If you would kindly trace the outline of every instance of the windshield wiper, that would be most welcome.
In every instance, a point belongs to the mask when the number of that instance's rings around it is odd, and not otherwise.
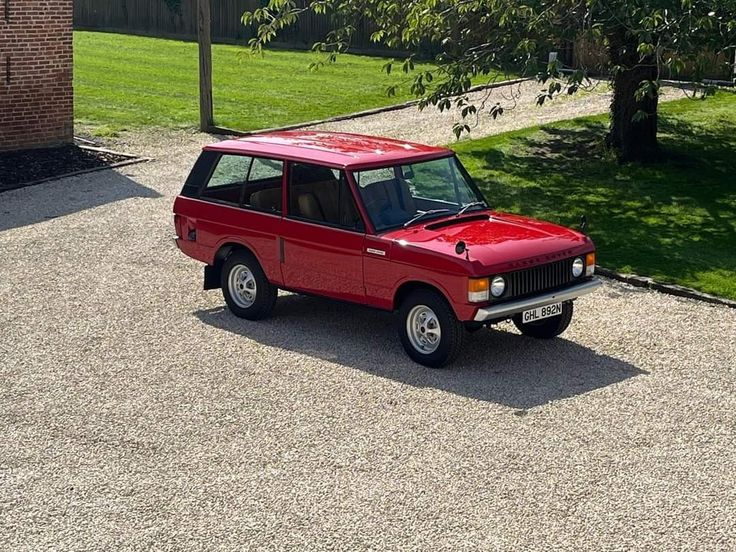
[[[433,209],[426,211],[422,212],[416,215],[403,224],[403,227],[405,228],[413,223],[418,221],[427,216],[443,213],[452,213],[451,209]]]
[[[457,212],[455,216],[458,217],[463,214],[468,210],[471,208],[483,206],[483,207],[487,207],[486,206],[485,202],[479,202],[481,201],[477,202],[473,202],[465,205]]]

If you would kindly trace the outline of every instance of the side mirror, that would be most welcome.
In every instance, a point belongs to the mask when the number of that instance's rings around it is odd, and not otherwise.
[[[583,214],[580,219],[580,225],[579,227],[581,232],[585,233],[588,223],[587,218],[585,214]]]
[[[402,166],[401,169],[401,174],[403,179],[406,180],[410,180],[414,178],[415,174],[411,166]]]
[[[464,241],[460,241],[456,244],[455,249],[455,251],[457,255],[461,255],[466,252],[467,248],[466,244]]]

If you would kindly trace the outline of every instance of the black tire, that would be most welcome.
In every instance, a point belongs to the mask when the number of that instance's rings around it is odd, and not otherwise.
[[[515,315],[512,319],[515,325],[523,335],[540,339],[550,339],[559,335],[565,331],[569,325],[571,321],[573,313],[573,304],[570,300],[562,304],[562,314],[534,322],[524,323],[521,320],[521,314]]]
[[[250,320],[257,320],[267,317],[274,307],[278,292],[278,288],[269,282],[258,261],[250,252],[243,250],[235,250],[224,261],[221,272],[221,287],[224,298],[229,308],[236,316]],[[234,281],[231,287],[231,274],[236,281],[238,276],[244,276],[248,285],[254,285],[250,294],[245,289],[246,283]],[[253,296],[251,302],[246,298],[246,294]],[[240,295],[238,289],[242,290]]]
[[[462,347],[464,332],[463,324],[457,319],[452,309],[443,296],[437,292],[430,290],[423,289],[412,292],[403,302],[400,307],[399,336],[406,353],[416,362],[425,366],[433,368],[440,368],[450,363],[456,358]],[[410,315],[413,321],[423,313],[428,314],[426,309],[431,310],[430,321],[435,320],[439,327],[439,336],[436,342],[427,345],[430,350],[424,352],[415,346],[408,329]],[[427,334],[422,331],[418,335],[428,337],[429,330],[436,330],[435,326],[427,329]]]
[[[475,333],[484,328],[485,326],[483,323],[471,321],[472,322],[466,322],[464,323],[464,327],[467,333]]]

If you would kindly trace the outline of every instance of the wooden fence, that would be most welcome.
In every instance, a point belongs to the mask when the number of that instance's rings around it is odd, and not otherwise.
[[[195,40],[197,36],[196,20],[197,0],[178,0],[178,10],[172,10],[169,5],[176,5],[177,1],[157,0],[74,0],[74,24],[76,29],[110,31],[151,36]],[[245,43],[251,36],[251,30],[243,25],[240,19],[244,11],[252,10],[266,3],[261,0],[212,0],[212,37],[215,42],[234,43]],[[329,18],[307,12],[293,25],[280,32],[274,46],[297,48],[310,48],[313,43],[324,38],[329,29]],[[605,51],[599,46],[582,42],[561,50],[561,57],[566,65],[586,67],[594,72],[606,59]],[[402,56],[405,52],[389,51],[370,41],[372,29],[360,20],[356,25],[357,31],[350,46],[352,52],[394,56]],[[733,77],[724,57],[713,59],[712,67],[706,72],[709,78],[729,79]],[[421,49],[422,54],[432,54],[434,49],[429,45],[425,45]]]
[[[197,33],[196,20],[197,0],[180,0],[178,10],[172,10],[165,0],[74,0],[74,24],[76,29],[111,31],[196,41]],[[214,41],[228,43],[244,43],[251,35],[251,31],[240,22],[243,11],[252,10],[264,4],[258,0],[212,0],[212,37]],[[309,48],[315,42],[323,39],[329,29],[329,18],[306,12],[294,25],[280,32],[274,45],[298,48]],[[370,41],[371,30],[362,22],[358,22],[357,29],[351,48],[354,52],[385,53],[393,54]]]
[[[581,39],[573,45],[567,57],[562,59],[564,63],[573,67],[585,68],[592,73],[600,72],[609,62],[608,55],[602,44],[583,39]],[[727,54],[709,55],[707,64],[704,70],[703,79],[730,80],[734,78],[734,68],[732,62],[734,53],[730,52]],[[668,74],[665,70],[661,75],[661,79],[685,79],[692,78],[696,70],[692,67],[686,66],[681,74],[674,75]]]

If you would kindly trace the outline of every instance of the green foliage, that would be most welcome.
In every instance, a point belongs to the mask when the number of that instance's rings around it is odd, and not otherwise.
[[[700,81],[704,69],[719,54],[726,61],[736,42],[736,0],[408,0],[270,0],[267,6],[244,14],[243,23],[253,27],[255,34],[249,44],[254,51],[259,51],[283,29],[295,23],[302,14],[308,11],[332,16],[333,25],[324,40],[314,44],[315,50],[328,53],[330,63],[349,48],[357,20],[376,26],[371,40],[387,47],[418,52],[421,45],[429,41],[439,48],[432,70],[413,73],[412,93],[422,98],[420,106],[433,105],[446,110],[448,98],[457,106],[458,100],[466,101],[471,84],[483,79],[492,80],[500,67],[514,67],[523,75],[536,76],[544,86],[536,102],[541,105],[561,94],[571,94],[590,85],[585,71],[563,71],[559,62],[547,63],[547,52],[558,50],[563,42],[584,39],[607,46],[612,62],[596,69],[611,74],[633,72],[635,68],[645,66],[656,68],[655,77],[642,82],[633,101],[641,101],[642,96],[653,98],[659,94],[659,79],[680,76],[686,68],[693,73],[695,82]],[[482,113],[497,117],[501,112],[493,106],[479,105],[476,112],[466,112],[470,117]],[[470,126],[463,122],[456,127],[462,132]],[[391,71],[391,63],[384,70]]]
[[[601,146],[599,136],[606,124],[605,116],[582,118],[460,143],[454,147],[492,205],[497,209],[546,219],[568,226],[576,226],[582,213],[589,219],[589,232],[598,247],[598,261],[602,266],[622,272],[632,272],[683,285],[736,300],[736,155],[736,94],[722,91],[706,102],[685,100],[664,103],[660,110],[661,140],[669,153],[665,162],[645,164],[619,163]]]

